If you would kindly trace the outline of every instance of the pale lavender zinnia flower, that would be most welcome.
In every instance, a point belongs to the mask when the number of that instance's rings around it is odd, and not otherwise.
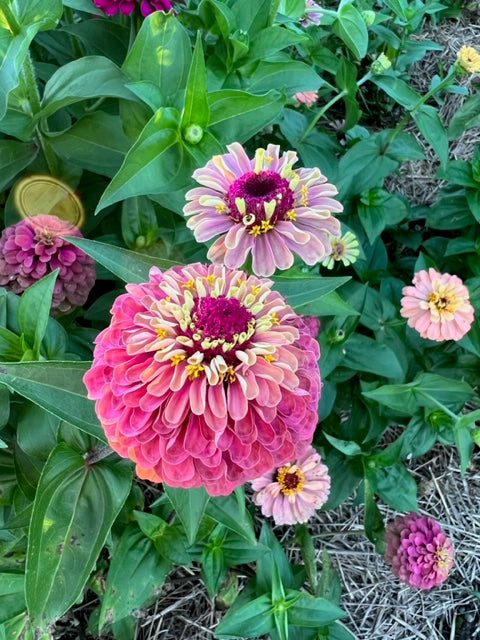
[[[303,523],[310,519],[315,513],[328,499],[331,481],[327,468],[321,461],[321,457],[311,445],[305,454],[292,463],[272,470],[252,482],[252,487],[254,491],[253,500],[261,509],[263,515],[272,517],[277,525]]]
[[[385,559],[391,566],[393,573],[402,581],[411,586],[423,589],[429,589],[440,584],[446,580],[454,562],[454,552],[452,543],[437,521],[430,517],[412,512],[406,515],[400,515],[387,525],[385,537],[386,544]]]
[[[317,168],[292,168],[297,161],[297,154],[292,150],[280,155],[280,146],[269,144],[266,149],[259,148],[251,160],[238,142],[227,146],[229,153],[215,156],[203,167],[196,170],[192,176],[202,185],[187,192],[186,197],[189,201],[184,208],[184,214],[188,217],[187,226],[192,229],[197,241],[204,242],[216,236],[220,236],[208,250],[208,258],[215,263],[222,263],[231,268],[241,267],[251,252],[253,273],[262,276],[269,276],[278,268],[283,270],[293,266],[293,251],[309,265],[315,264],[331,252],[330,237],[341,235],[340,223],[331,213],[343,211],[342,205],[331,197],[337,194],[337,190]]]
[[[68,241],[60,237],[64,235],[83,237],[78,228],[54,215],[40,214],[22,220],[4,229],[0,241],[0,284],[14,293],[19,294],[40,279],[58,268],[59,274],[55,284],[52,303],[52,312],[57,315],[70,312],[74,308],[84,304],[95,281],[95,264],[92,258]]]
[[[313,25],[320,25],[322,14],[323,16],[320,5],[313,0],[305,0],[305,15],[299,20],[303,27],[307,27]]]

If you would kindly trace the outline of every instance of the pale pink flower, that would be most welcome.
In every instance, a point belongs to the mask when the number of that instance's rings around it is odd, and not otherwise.
[[[304,16],[300,20],[301,26],[307,27],[313,25],[320,25],[321,20],[323,13],[322,13],[320,5],[313,0],[305,0],[305,7],[306,11]]]
[[[19,294],[40,279],[58,268],[59,272],[54,289],[52,303],[52,314],[58,315],[70,312],[76,307],[84,304],[95,282],[95,264],[93,258],[60,236],[69,236],[83,237],[78,228],[54,215],[40,214],[22,220],[4,229],[0,241],[0,284],[14,293]]]
[[[90,399],[96,399],[96,411],[111,446],[121,455],[134,459],[139,477],[183,488],[204,486],[211,495],[228,494],[236,487],[304,453],[311,441],[318,419],[317,410],[321,384],[317,361],[319,356],[318,344],[280,294],[270,289],[273,282],[218,265],[204,265],[198,263],[161,271],[155,267],[151,268],[149,283],[127,285],[127,292],[114,301],[111,324],[97,336],[93,365],[84,378]]]
[[[277,525],[303,523],[310,519],[321,506],[327,501],[330,491],[331,480],[327,468],[321,461],[321,457],[311,445],[304,454],[292,463],[269,471],[262,476],[252,481],[252,487],[254,491],[253,500],[261,509],[263,515],[272,517]]]
[[[204,242],[221,235],[209,249],[207,256],[213,262],[236,268],[244,264],[248,254],[252,253],[252,267],[255,274],[265,276],[273,274],[276,268],[287,269],[293,265],[293,250],[309,265],[315,264],[331,251],[330,235],[340,236],[340,222],[331,215],[332,211],[339,212],[343,210],[342,204],[330,197],[338,193],[317,168],[292,170],[292,166],[297,162],[297,153],[289,150],[280,157],[278,145],[268,145],[266,149],[257,149],[254,159],[249,159],[239,142],[226,146],[230,153],[214,156],[205,166],[195,171],[192,177],[203,186],[189,190],[186,195],[188,201],[183,212],[189,219],[186,225],[192,229],[197,241]]]
[[[303,92],[297,92],[294,96],[298,103],[304,104],[308,107],[312,106],[317,102],[318,98],[318,91],[305,91]]]
[[[440,584],[446,580],[454,562],[454,551],[452,543],[439,524],[432,518],[412,512],[406,515],[398,516],[386,526],[385,539],[386,543],[385,560],[391,565],[392,571],[400,580],[411,586],[423,589],[429,589]]]
[[[469,330],[474,318],[474,309],[470,303],[468,290],[463,284],[462,280],[456,276],[447,273],[441,274],[432,268],[421,270],[414,275],[413,285],[402,288],[403,297],[401,301],[401,315],[408,319],[408,325],[418,331],[422,337],[435,341],[452,340],[460,340]]]

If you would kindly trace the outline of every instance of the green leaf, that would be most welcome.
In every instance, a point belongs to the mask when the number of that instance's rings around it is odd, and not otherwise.
[[[323,435],[337,450],[350,457],[360,455],[364,455],[363,451],[359,444],[352,440],[350,441],[339,439],[325,432],[324,431]]]
[[[41,111],[36,116],[44,118],[54,113],[63,107],[91,98],[102,96],[121,98],[132,101],[137,101],[136,96],[129,90],[125,86],[127,79],[124,73],[110,60],[102,56],[86,56],[66,64],[58,69],[46,83],[42,103]]]
[[[375,500],[373,488],[369,479],[365,476],[364,481],[364,493],[365,505],[364,518],[365,532],[368,539],[375,545],[377,552],[383,555],[384,545],[385,547],[384,536],[384,526],[383,519]]]
[[[281,62],[265,61],[261,61],[250,77],[251,84],[247,87],[250,93],[263,94],[271,90],[279,91],[284,90],[287,95],[291,96],[300,91],[316,90],[323,84],[322,80],[312,67],[298,60],[290,60]]]
[[[423,136],[436,152],[443,166],[447,163],[449,151],[447,133],[438,113],[434,107],[429,105],[424,105],[417,111],[412,113],[413,118]]]
[[[130,142],[123,132],[121,122],[118,116],[109,115],[101,111],[98,111],[80,118],[70,129],[61,134],[48,137],[49,144],[58,156],[80,167],[111,178],[119,169],[130,146]]]
[[[86,398],[86,391],[83,381],[83,375],[91,367],[91,362],[39,362],[12,364],[6,363],[0,364],[0,382],[33,402],[52,414],[72,424],[81,430],[106,443],[106,437],[95,414],[94,403]]]
[[[305,575],[303,568],[295,567],[296,573],[293,566],[289,561],[283,548],[269,526],[264,521],[259,538],[260,543],[271,552],[263,554],[257,561],[256,582],[256,587],[257,593],[268,592],[272,592],[274,585],[274,580],[279,581],[286,588],[300,588],[304,581]],[[278,570],[278,580],[273,575]]]
[[[234,493],[228,496],[219,496],[211,498],[207,504],[205,512],[218,523],[226,527],[236,533],[241,537],[255,545],[256,539],[252,519],[248,511],[246,511],[245,506],[241,509]]]
[[[158,554],[152,541],[143,534],[136,525],[131,524],[124,530],[120,539],[114,549],[109,568],[99,619],[99,628],[110,622],[120,620],[128,615],[134,610],[145,606],[151,599],[164,582],[171,568],[171,563]]]
[[[125,461],[110,462],[101,461],[89,467],[81,454],[62,443],[54,449],[45,466],[40,479],[31,520],[26,567],[26,600],[29,613],[35,623],[43,627],[57,619],[71,607],[81,594],[113,523],[131,489],[132,471],[131,465]]]
[[[17,427],[17,434],[18,444],[24,452],[30,456],[45,460],[57,443],[57,433],[59,425],[59,419],[32,402],[24,402],[18,410]]]
[[[456,445],[460,456],[461,470],[461,474],[464,475],[470,462],[471,457],[473,453],[475,443],[474,442],[471,435],[471,431],[469,427],[465,425],[458,424],[453,427],[453,433]]]
[[[288,609],[288,623],[309,628],[313,628],[329,624],[341,617],[345,617],[345,612],[334,604],[322,597],[316,597],[309,594],[287,590],[286,594],[287,598],[292,597],[297,594],[294,603]]]
[[[186,85],[192,57],[190,40],[186,30],[172,13],[165,13],[157,11],[144,18],[139,32],[122,67],[123,70],[131,80],[151,82],[161,90],[164,102],[162,106],[176,105],[183,89]]]
[[[404,374],[404,370],[395,353],[391,348],[361,334],[353,333],[343,345],[344,357],[342,365],[351,369],[362,371],[366,371],[387,378],[403,378]]]
[[[185,530],[187,538],[189,544],[193,544],[195,540],[201,520],[210,497],[203,488],[184,489],[171,487],[165,484],[164,489],[182,524]]]
[[[470,209],[476,221],[480,223],[480,190],[467,190],[466,197],[467,202]]]
[[[474,224],[475,220],[473,214],[465,196],[460,193],[449,195],[441,195],[429,209],[427,215],[427,225],[433,229],[446,230],[459,229]]]
[[[127,53],[129,37],[129,31],[128,27],[116,23],[108,16],[100,12],[103,19],[96,17],[92,19],[84,19],[73,24],[64,24],[61,30],[72,35],[83,43],[85,47],[87,55],[101,55],[110,59],[118,65],[122,64]]]
[[[231,638],[252,637],[256,637],[267,633],[276,627],[273,614],[273,605],[270,595],[264,594],[257,598],[239,606],[235,603],[218,625],[215,632],[216,637],[227,640]]]
[[[19,336],[8,329],[0,325],[0,360],[7,361],[20,361],[24,352],[24,344]]]
[[[31,142],[21,142],[10,140],[0,140],[0,191],[3,191],[17,175],[35,159],[38,150]]]
[[[406,0],[384,0],[384,4],[385,4],[400,18],[404,21],[408,23],[408,18],[407,14],[408,4]]]
[[[255,95],[243,91],[231,89],[226,89],[208,93],[208,100],[210,111],[210,120],[209,129],[217,138],[225,143],[236,141],[242,143],[246,141],[263,128],[275,120],[281,111],[286,99],[273,90],[269,91],[263,95]]]
[[[95,213],[110,205],[127,198],[139,195],[164,193],[185,186],[190,179],[194,169],[193,159],[186,151],[184,146],[180,143],[179,126],[176,110],[169,108],[161,108],[153,116],[145,126],[137,140],[127,154],[121,167],[110,183],[102,196]]]
[[[337,17],[332,26],[332,30],[346,45],[352,52],[359,61],[366,56],[368,45],[368,31],[364,20],[360,12],[353,6],[353,2],[341,5],[337,13]]]
[[[375,84],[402,106],[409,111],[412,111],[419,101],[421,100],[422,96],[414,90],[404,81],[392,75],[385,74],[380,76],[375,76],[370,79]]]
[[[382,499],[386,503],[396,510],[405,512],[418,510],[417,491],[417,485],[415,480],[408,470],[400,463],[384,468],[369,471],[369,478],[372,483],[373,489]]]
[[[480,94],[478,91],[476,94],[468,98],[458,110],[454,114],[450,122],[448,132],[450,139],[455,139],[459,137],[467,130],[473,127],[480,126]]]
[[[198,125],[203,129],[209,124],[209,108],[207,96],[207,80],[201,35],[198,30],[196,43],[190,68],[187,83],[185,95],[185,103],[181,118],[181,125],[182,130],[186,127],[193,124]]]
[[[14,617],[24,611],[25,607],[25,599],[24,590],[25,576],[21,573],[0,573],[0,614],[2,622]]]
[[[18,308],[18,322],[25,339],[33,351],[33,359],[38,359],[40,352],[40,346],[46,331],[49,318],[54,287],[59,271],[57,268],[55,271],[37,281],[26,290],[21,297]]]
[[[327,550],[323,548],[322,553],[322,568],[321,575],[315,595],[323,597],[334,604],[340,605],[342,587],[338,571],[332,567],[332,562]]]
[[[158,225],[157,218],[154,207],[151,200],[143,195],[138,197],[126,199],[122,203],[121,227],[123,240],[129,249],[135,249],[139,238],[143,238],[147,246],[156,238],[158,231]]]
[[[138,283],[147,282],[149,278],[149,271],[152,266],[157,266],[161,269],[167,269],[179,263],[134,252],[130,250],[97,241],[71,236],[66,236],[71,243],[80,248],[86,253],[92,257],[119,278],[128,283]]]
[[[213,598],[217,593],[220,586],[226,577],[227,571],[222,545],[227,531],[225,528],[219,525],[215,529],[206,545],[204,546],[201,559],[202,567],[202,576],[210,596]]]
[[[62,0],[29,0],[25,2],[16,3],[19,8],[17,15],[20,25],[29,26],[35,25],[39,31],[53,29],[56,25],[63,12]],[[14,7],[15,3],[9,3]]]
[[[297,313],[307,314],[314,313],[314,307],[320,301],[323,296],[330,293],[350,280],[350,277],[323,277],[316,274],[303,277],[273,276],[274,288],[282,294]]]
[[[248,53],[248,63],[257,60],[264,60],[276,53],[288,47],[308,41],[308,37],[302,34],[295,33],[289,29],[276,25],[277,26],[268,27],[259,31],[251,41]]]

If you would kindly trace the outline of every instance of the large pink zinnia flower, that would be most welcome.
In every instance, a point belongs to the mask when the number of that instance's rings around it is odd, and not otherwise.
[[[321,385],[317,361],[319,354],[318,344],[279,293],[271,290],[272,282],[216,265],[197,264],[173,267],[163,273],[156,267],[151,268],[149,283],[127,285],[127,293],[118,297],[113,305],[111,325],[97,336],[93,365],[84,378],[90,398],[96,399],[96,411],[111,445],[119,454],[135,460],[139,477],[184,488],[204,486],[211,495],[228,494],[237,486],[303,454],[310,443],[317,421],[317,408]]]
[[[292,524],[305,522],[313,516],[317,510],[327,501],[330,491],[331,480],[326,466],[322,464],[320,455],[313,447],[309,447],[305,453],[294,462],[272,470],[260,477],[252,481],[252,487],[255,492],[253,496],[253,501],[260,506],[264,516],[272,516],[277,525]]]
[[[385,537],[386,544],[385,559],[391,565],[393,573],[402,581],[411,586],[423,589],[429,589],[440,584],[446,580],[454,561],[454,552],[452,543],[439,524],[432,518],[412,512],[406,515],[398,516],[387,525]]]
[[[408,325],[416,329],[422,337],[437,341],[450,340],[460,340],[469,330],[474,318],[474,309],[470,303],[468,290],[463,284],[462,280],[456,276],[447,273],[441,274],[432,268],[427,271],[423,270],[416,273],[413,279],[413,286],[408,286],[402,289],[403,297],[401,301],[401,315],[408,319]]]
[[[184,213],[189,219],[186,225],[193,230],[197,241],[203,242],[221,234],[208,251],[208,258],[214,263],[222,263],[231,268],[241,267],[251,251],[253,271],[258,275],[268,276],[274,273],[275,268],[287,269],[293,265],[293,250],[309,265],[315,264],[331,251],[330,235],[340,236],[340,222],[331,215],[331,211],[340,212],[343,206],[331,197],[337,193],[337,189],[328,183],[318,168],[292,170],[297,158],[295,151],[288,151],[280,157],[278,145],[268,145],[266,149],[257,149],[254,159],[250,160],[239,142],[228,146],[229,153],[215,156],[202,168],[196,170],[192,176],[202,185],[187,192],[186,197],[190,201],[184,208]]]
[[[58,268],[59,272],[55,285],[52,303],[52,312],[57,315],[70,312],[74,308],[84,304],[95,281],[95,261],[79,248],[59,236],[68,235],[82,237],[82,234],[78,228],[54,215],[40,214],[22,220],[4,229],[0,241],[0,286],[4,286],[14,293],[19,294],[40,279]]]

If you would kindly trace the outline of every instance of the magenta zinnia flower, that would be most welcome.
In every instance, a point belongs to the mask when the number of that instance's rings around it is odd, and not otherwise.
[[[311,445],[304,454],[293,463],[271,470],[259,478],[252,481],[252,487],[255,492],[253,496],[254,503],[260,506],[263,515],[272,517],[277,525],[292,524],[305,522],[313,516],[316,510],[320,508],[328,499],[331,480],[326,466],[322,464],[320,455]]]
[[[168,0],[141,0],[141,4],[140,7],[142,15],[147,16],[156,11],[161,10],[167,12],[172,8],[172,3]]]
[[[463,284],[462,280],[456,276],[447,273],[441,274],[432,268],[428,270],[422,270],[416,273],[413,279],[413,286],[408,286],[402,289],[403,297],[401,301],[401,315],[408,319],[408,325],[418,331],[422,337],[437,341],[450,340],[460,340],[469,330],[474,318],[474,309],[470,303],[468,290]]]
[[[440,584],[446,580],[454,562],[454,552],[452,543],[439,524],[432,518],[413,512],[406,515],[398,516],[386,526],[385,540],[386,544],[385,559],[391,566],[393,573],[401,580],[410,586],[422,589],[429,589]]]
[[[220,266],[196,264],[173,267],[162,273],[156,266],[151,269],[149,283],[127,285],[127,293],[118,297],[113,306],[111,324],[97,336],[93,365],[84,378],[89,397],[96,400],[96,411],[111,445],[120,455],[134,459],[139,477],[184,488],[204,486],[211,495],[228,494],[237,486],[304,453],[310,442],[317,423],[317,408],[321,385],[317,361],[319,354],[318,345],[280,294],[270,289],[273,282]]]
[[[71,224],[53,215],[41,214],[26,218],[4,229],[0,238],[0,285],[19,295],[31,285],[46,275],[58,268],[59,272],[54,289],[52,304],[52,312],[57,315],[70,312],[74,308],[84,304],[95,281],[95,262],[87,254],[60,236],[65,235],[83,237],[79,229]]]
[[[130,15],[134,11],[136,4],[136,0],[94,0],[94,4],[108,15],[115,15],[119,11],[125,15]]]
[[[250,160],[239,142],[227,146],[229,153],[215,156],[202,168],[196,170],[192,176],[202,185],[187,192],[186,197],[190,201],[184,208],[184,213],[189,219],[186,225],[193,230],[196,240],[203,242],[220,235],[208,252],[208,258],[215,263],[222,263],[231,268],[241,267],[251,251],[253,272],[264,277],[273,274],[276,268],[287,269],[293,265],[293,250],[309,265],[315,264],[331,251],[330,235],[340,236],[340,223],[330,213],[343,211],[342,205],[331,197],[337,193],[337,189],[328,183],[318,168],[292,170],[297,158],[295,151],[288,151],[280,157],[278,145],[268,145],[266,149],[257,149],[254,159]]]

